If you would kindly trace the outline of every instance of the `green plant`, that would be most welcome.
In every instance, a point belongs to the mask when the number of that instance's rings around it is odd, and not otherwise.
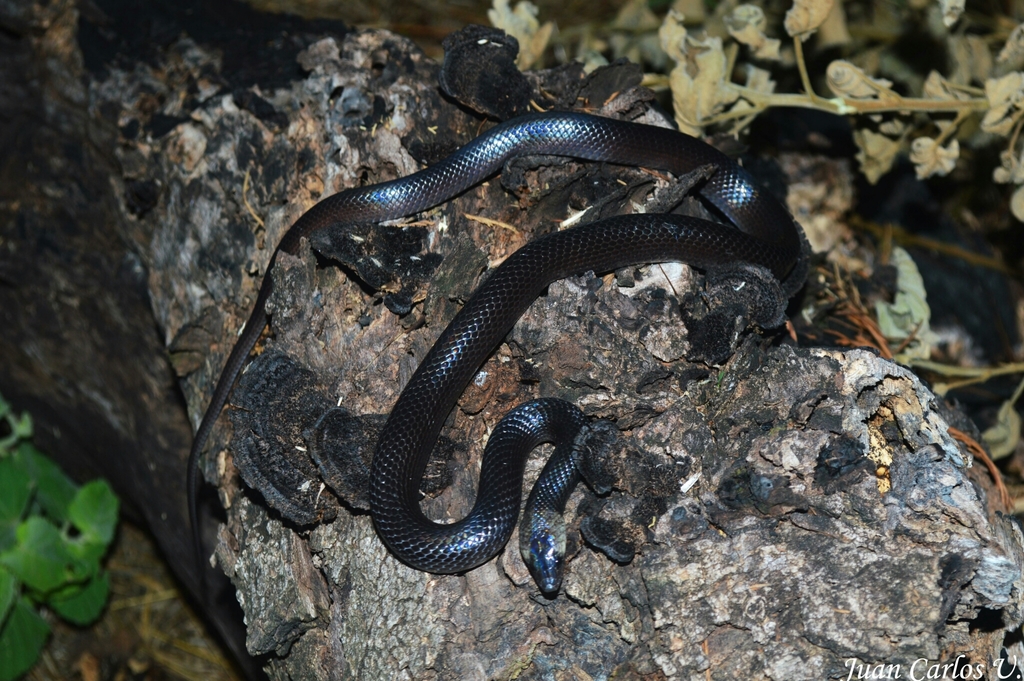
[[[0,681],[14,679],[28,670],[35,661],[51,629],[38,612],[39,607],[46,607],[68,622],[79,625],[89,624],[98,617],[108,598],[109,580],[100,563],[113,537],[117,522],[119,501],[105,481],[97,479],[78,488],[58,467],[31,444],[32,422],[29,414],[15,415],[0,395],[0,434],[9,429],[10,433],[0,437]]]

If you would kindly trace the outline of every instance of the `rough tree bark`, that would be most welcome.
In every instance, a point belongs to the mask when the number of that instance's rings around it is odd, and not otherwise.
[[[148,277],[150,236],[133,216],[153,209],[160,190],[153,182],[135,181],[116,156],[119,144],[118,109],[107,100],[91,99],[90,91],[115,60],[131,70],[134,63],[157,63],[185,31],[202,34],[208,45],[227,54],[215,76],[220,88],[289,80],[297,70],[295,56],[315,26],[287,18],[258,15],[234,3],[146,2],[13,1],[0,3],[0,303],[0,392],[18,409],[32,413],[37,444],[80,481],[105,476],[121,495],[123,513],[150,529],[182,584],[197,597],[199,578],[194,572],[182,479],[191,433],[187,409],[162,336],[154,322]],[[257,675],[260,669],[245,653],[242,617],[232,592],[220,601],[227,580],[211,571],[204,609],[249,673]],[[155,96],[146,103],[149,129],[134,134],[163,136],[174,119],[161,113]]]
[[[228,511],[216,543],[217,563],[231,576],[248,623],[247,645],[274,678],[551,678],[836,679],[878,664],[953,663],[988,666],[999,657],[1006,631],[1020,626],[1024,541],[1017,521],[997,513],[985,483],[947,428],[970,429],[907,370],[863,350],[799,349],[749,327],[729,288],[683,266],[660,266],[581,275],[550,286],[480,373],[452,415],[426,481],[424,508],[434,518],[460,518],[471,504],[482,441],[507,409],[532,396],[563,396],[620,431],[603,469],[614,491],[599,498],[581,486],[569,505],[571,557],[561,595],[545,600],[531,582],[513,541],[500,557],[462,576],[435,576],[411,570],[387,554],[365,509],[365,476],[376,433],[402,385],[486,268],[573,211],[596,204],[595,215],[608,215],[657,195],[667,178],[635,169],[546,159],[516,165],[496,180],[402,226],[369,226],[316,245],[336,260],[324,260],[308,245],[276,266],[270,335],[237,387],[202,468]],[[273,244],[315,200],[347,187],[400,177],[454,150],[477,134],[481,120],[439,94],[438,68],[405,40],[385,32],[368,31],[323,38],[298,55],[303,75],[273,88],[225,89],[217,76],[226,56],[182,35],[154,63],[112,64],[87,83],[90,114],[116,124],[118,171],[111,179],[126,237],[146,268],[151,307],[196,424],[256,291]],[[588,77],[568,67],[505,88],[499,109],[518,112],[525,96],[543,96],[657,124],[632,69],[621,64]],[[483,215],[515,229],[483,224],[470,215]]]

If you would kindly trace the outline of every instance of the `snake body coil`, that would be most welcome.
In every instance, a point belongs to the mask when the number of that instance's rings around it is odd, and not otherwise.
[[[419,507],[419,488],[428,459],[444,421],[476,371],[534,299],[552,281],[587,270],[607,271],[634,264],[679,260],[700,267],[745,262],[766,266],[780,281],[790,273],[802,253],[799,229],[783,207],[756,187],[749,175],[725,155],[697,140],[674,131],[578,113],[550,113],[520,117],[493,128],[435,166],[391,182],[345,191],[324,199],[302,216],[282,239],[277,251],[293,252],[302,237],[322,228],[398,218],[438,205],[494,174],[513,156],[547,154],[655,168],[679,174],[710,164],[718,168],[699,192],[734,224],[730,225],[675,215],[629,215],[542,236],[523,247],[496,269],[441,334],[398,399],[381,434],[371,471],[370,510],[381,539],[398,558],[415,568],[438,573],[463,572],[492,558],[505,544],[518,516],[525,454],[537,443],[562,436],[557,432],[566,421],[580,421],[557,400],[541,400],[516,409],[511,424],[490,436],[476,503],[468,517],[454,524],[437,524],[426,518]],[[266,324],[264,305],[270,292],[272,257],[253,312],[227,362],[194,441],[189,461],[189,504],[197,555],[201,554],[195,507],[197,458],[245,360]],[[544,495],[564,504],[564,487]],[[528,446],[507,444],[513,439],[524,437]],[[491,448],[509,450],[500,456],[492,456]],[[562,472],[558,485],[572,484]]]

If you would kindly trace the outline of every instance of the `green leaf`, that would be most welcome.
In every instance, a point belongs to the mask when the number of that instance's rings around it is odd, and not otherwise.
[[[10,523],[17,524],[21,519],[28,504],[32,490],[32,482],[27,472],[15,461],[10,458],[0,459],[0,523]]]
[[[62,525],[69,520],[68,509],[78,489],[75,485],[54,462],[40,452],[30,442],[22,442],[17,449],[17,457],[36,483],[36,493],[35,500],[46,514],[58,525]]]
[[[18,600],[7,621],[0,631],[0,681],[12,681],[28,670],[36,660],[49,634],[50,629],[46,622],[35,612],[27,598],[23,597]]]
[[[10,434],[0,439],[0,456],[4,456],[21,440],[32,438],[33,428],[31,417],[27,412],[22,414],[20,418],[16,417],[12,412],[7,412],[2,415],[11,430]]]
[[[15,532],[25,512],[31,497],[32,489],[31,478],[12,457],[0,459],[0,551],[8,550],[15,542]]]
[[[31,588],[45,594],[71,582],[83,582],[96,572],[99,567],[73,555],[63,534],[49,522],[35,515],[22,523],[17,530],[17,544],[0,555],[0,564],[4,565],[20,580]]]
[[[102,572],[83,586],[75,585],[63,593],[48,600],[48,604],[64,619],[76,625],[84,626],[92,623],[101,613],[107,601],[109,593],[109,582],[108,573]]]
[[[4,569],[0,569],[0,629],[2,627],[12,609],[18,595],[19,589],[18,582],[12,574]]]
[[[33,423],[30,414],[27,412],[23,412],[20,418],[15,418],[12,423],[13,435],[20,439],[28,439],[32,437],[33,433]]]
[[[912,359],[930,358],[932,346],[939,342],[939,338],[929,327],[931,312],[923,279],[914,261],[908,252],[898,246],[893,246],[891,254],[891,264],[897,268],[897,288],[893,303],[879,301],[875,303],[876,315],[881,332],[888,339],[896,341],[912,339],[896,358],[900,363],[907,363]]]
[[[69,538],[65,537],[68,551],[76,560],[91,567],[90,573],[93,573],[99,569],[103,557],[107,551],[107,545],[93,538],[84,535],[76,538]]]
[[[117,523],[119,501],[105,480],[94,480],[81,487],[69,506],[69,519],[89,540],[101,542],[105,546],[112,540]]]

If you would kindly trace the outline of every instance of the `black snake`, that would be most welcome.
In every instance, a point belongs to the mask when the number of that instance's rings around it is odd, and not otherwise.
[[[228,359],[193,442],[188,467],[189,509],[197,558],[202,552],[196,517],[197,459],[242,367],[266,324],[265,304],[272,286],[271,271],[278,251],[294,252],[302,238],[322,228],[387,220],[410,215],[446,201],[498,172],[512,156],[550,154],[665,170],[679,175],[708,164],[716,168],[699,193],[734,224],[730,225],[670,214],[634,214],[551,233],[533,240],[496,268],[442,333],[398,398],[379,440],[371,471],[370,511],[380,537],[396,557],[412,567],[435,573],[456,573],[472,568],[493,557],[508,540],[518,516],[524,465],[529,450],[544,440],[561,442],[531,497],[526,523],[536,528],[522,538],[525,559],[544,592],[557,591],[560,579],[559,541],[564,547],[564,530],[548,528],[549,513],[559,513],[578,477],[567,461],[573,435],[584,421],[577,408],[560,400],[539,399],[515,409],[489,437],[475,507],[465,519],[452,524],[438,524],[425,517],[419,506],[419,488],[428,459],[445,419],[476,372],[534,299],[551,281],[588,270],[601,272],[641,263],[680,261],[702,268],[741,262],[764,266],[782,281],[792,271],[803,253],[800,229],[780,203],[757,187],[748,173],[718,150],[680,132],[580,113],[566,112],[521,116],[489,130],[441,162],[409,176],[381,184],[347,190],[323,199],[299,218],[282,239],[269,263],[254,309]]]

